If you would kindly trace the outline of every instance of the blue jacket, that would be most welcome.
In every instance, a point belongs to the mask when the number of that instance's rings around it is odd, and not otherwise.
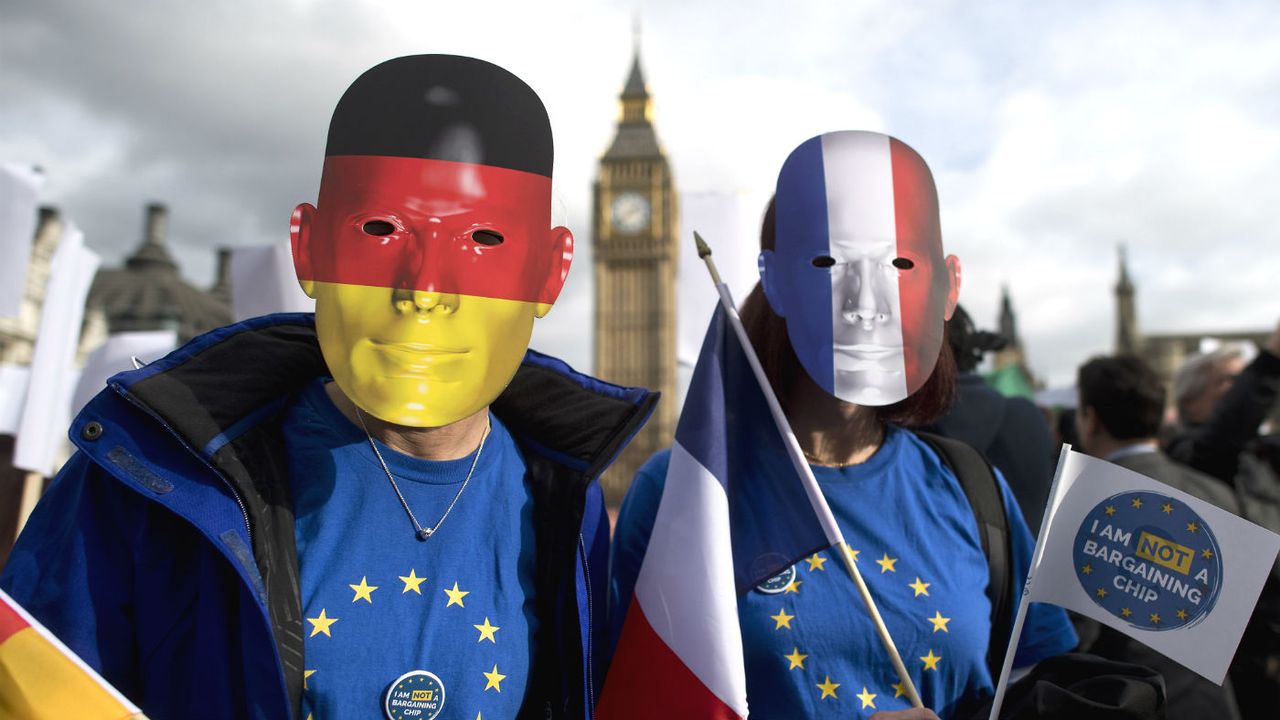
[[[151,365],[114,376],[73,422],[70,434],[78,449],[34,511],[0,578],[0,586],[153,718],[285,718],[297,716],[303,682],[303,632],[292,508],[281,425],[284,409],[311,379],[328,374],[316,340],[312,315],[284,314],[254,319],[205,334]],[[492,409],[510,430],[524,454],[534,501],[536,556],[535,589],[539,628],[531,680],[520,716],[543,718],[589,718],[602,679],[608,530],[598,476],[644,423],[657,401],[656,393],[610,385],[580,374],[559,361],[532,351]]]

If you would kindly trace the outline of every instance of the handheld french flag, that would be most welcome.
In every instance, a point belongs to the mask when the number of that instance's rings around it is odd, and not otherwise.
[[[806,556],[830,546],[833,542],[812,503],[786,445],[789,428],[779,426],[742,345],[740,333],[722,303],[712,318],[678,423],[664,490],[597,713],[602,718],[637,718],[651,715],[653,688],[662,688],[665,713],[674,718],[745,718],[747,714],[745,671],[736,597]]]

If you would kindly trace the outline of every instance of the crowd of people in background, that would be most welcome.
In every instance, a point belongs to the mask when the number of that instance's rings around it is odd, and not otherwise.
[[[1280,408],[1280,324],[1258,349],[1232,344],[1190,357],[1175,373],[1168,388],[1151,364],[1134,355],[1097,356],[1078,367],[1075,407],[1037,408],[1029,399],[1002,397],[977,372],[985,353],[1000,349],[1005,339],[978,329],[961,308],[948,324],[948,337],[960,371],[955,406],[932,429],[974,445],[1002,470],[1033,532],[1040,526],[1061,441],[1071,444],[1075,449],[1148,476],[1269,529],[1280,532]],[[1221,688],[1124,635],[1076,614],[1072,618],[1080,638],[1079,650],[1156,669],[1166,679],[1168,718],[1271,718],[1280,704],[1280,561],[1265,586],[1225,683]]]

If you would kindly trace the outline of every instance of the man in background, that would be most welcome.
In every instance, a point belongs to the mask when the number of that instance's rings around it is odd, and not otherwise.
[[[1159,449],[1157,442],[1165,400],[1165,390],[1154,370],[1134,355],[1094,358],[1079,368],[1077,382],[1078,393],[1077,430],[1084,452],[1152,478],[1237,514],[1240,508],[1228,486],[1172,460]],[[1089,619],[1075,616],[1083,650],[1111,659],[1149,666],[1163,675],[1167,685],[1169,720],[1211,718],[1223,720],[1241,717],[1229,680],[1221,688],[1141,643]]]
[[[1003,473],[1032,532],[1038,533],[1047,499],[1057,453],[1048,427],[1040,410],[1027,399],[1005,397],[989,385],[976,371],[985,353],[1003,348],[1004,339],[992,333],[979,331],[962,307],[958,306],[953,316],[946,324],[947,340],[952,349],[958,370],[955,402],[947,414],[930,429],[944,436],[960,440],[976,448]]]

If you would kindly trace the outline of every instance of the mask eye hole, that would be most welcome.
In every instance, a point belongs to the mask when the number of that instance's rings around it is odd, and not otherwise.
[[[812,266],[819,268],[829,268],[835,265],[835,260],[831,256],[823,255],[812,258]]]
[[[395,226],[391,223],[385,220],[371,220],[363,223],[362,230],[365,234],[373,236],[386,236],[395,232]]]
[[[900,257],[894,259],[891,263],[894,267],[903,270],[911,270],[915,265],[915,263],[909,259]]]
[[[476,244],[490,247],[499,245],[504,242],[504,238],[501,234],[493,230],[483,229],[481,230],[476,230],[472,232],[472,238]]]

